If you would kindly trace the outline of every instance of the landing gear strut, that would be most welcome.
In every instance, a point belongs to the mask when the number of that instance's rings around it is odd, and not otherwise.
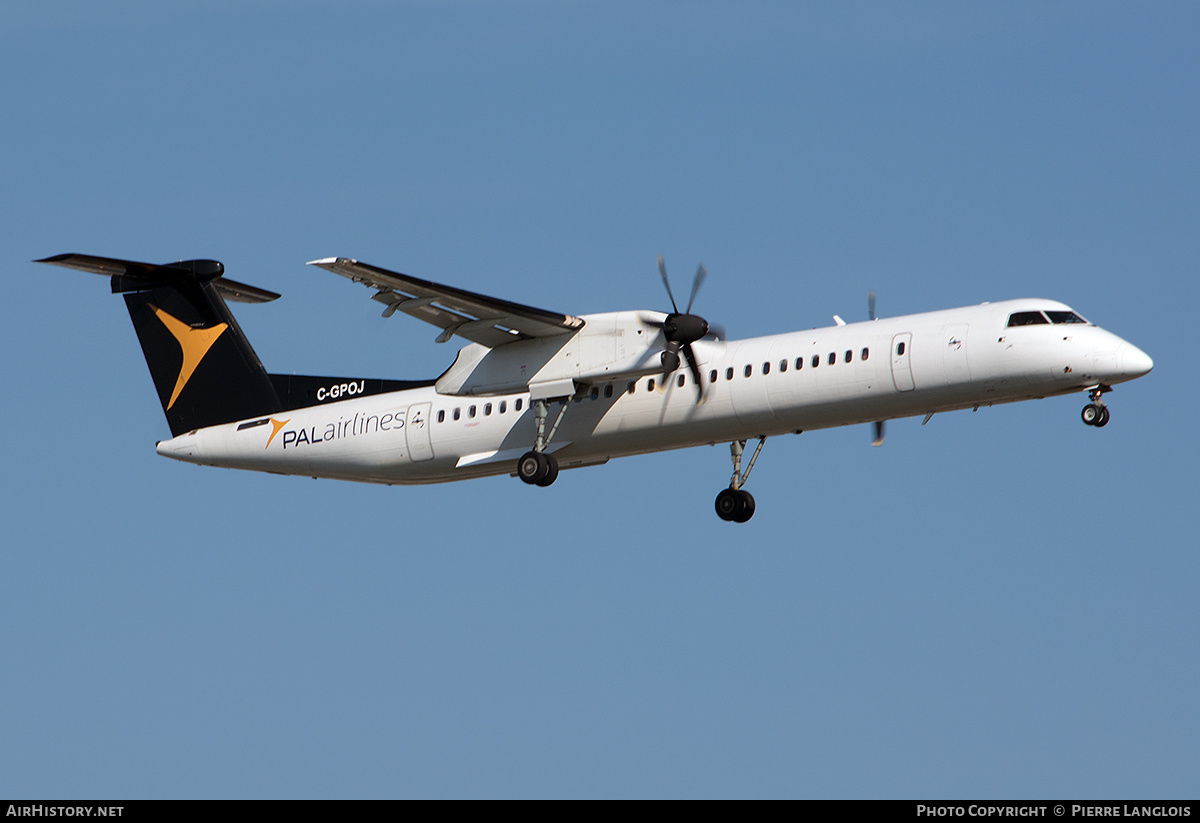
[[[1112,389],[1102,384],[1089,390],[1088,394],[1092,402],[1082,408],[1081,415],[1082,420],[1085,424],[1097,427],[1103,427],[1109,422],[1110,416],[1109,412],[1102,400],[1102,394]]]
[[[563,398],[563,405],[548,435],[545,431],[545,425],[548,414],[548,403],[546,399],[534,400],[534,408],[537,432],[533,450],[525,453],[517,462],[517,474],[524,483],[545,487],[550,485],[557,479],[559,468],[555,458],[545,450],[563,418],[571,398]]]
[[[755,513],[755,501],[751,494],[742,488],[747,479],[767,437],[760,437],[744,474],[741,470],[741,461],[746,441],[733,441],[730,446],[734,470],[729,487],[721,491],[717,496],[715,502],[716,513],[722,520],[743,523],[748,521]]]

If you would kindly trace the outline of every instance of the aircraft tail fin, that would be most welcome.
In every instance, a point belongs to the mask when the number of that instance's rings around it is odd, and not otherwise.
[[[224,266],[216,260],[192,260],[162,265],[77,254],[62,254],[36,261],[110,276],[112,292],[123,294],[173,436],[199,428],[282,411],[281,403],[272,381],[225,303],[226,298],[240,302],[266,302],[280,297],[276,293],[224,279]]]

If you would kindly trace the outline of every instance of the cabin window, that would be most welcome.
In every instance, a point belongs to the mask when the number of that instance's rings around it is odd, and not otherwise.
[[[846,350],[844,353],[844,361],[849,364],[852,360],[853,355],[852,350]]]
[[[828,362],[830,366],[836,364],[836,353],[831,351],[828,355]]]
[[[770,368],[770,363],[765,361],[762,365],[762,374],[765,375],[769,374]]]
[[[820,355],[814,354],[811,360],[811,364],[813,368],[818,368],[820,361]]]
[[[718,372],[714,369],[710,371],[710,384],[716,382],[718,377]]]
[[[455,421],[459,420],[461,416],[461,409],[457,406],[453,411],[452,416]]]
[[[489,402],[484,405],[484,415],[489,417],[492,412],[492,404]]]
[[[612,398],[614,391],[612,384],[607,384],[604,390],[604,396],[607,398]]]
[[[726,371],[726,380],[732,380],[734,376],[734,369],[730,366]]]
[[[897,355],[900,356],[904,355],[906,347],[903,341],[898,344],[897,349]]]
[[[744,376],[748,378],[752,375],[752,366],[748,364],[744,368]]]
[[[803,368],[804,358],[802,357],[797,357],[795,361],[795,366],[796,370],[800,370]]]
[[[861,360],[866,361],[869,356],[869,348],[864,347],[861,351]]]
[[[685,383],[685,376],[681,372],[677,379],[677,387],[683,387]]]
[[[782,359],[779,364],[779,368],[781,373],[787,371],[788,363],[787,359]]]
[[[507,405],[506,401],[500,401],[499,406],[499,414],[505,414],[507,410]]]
[[[437,414],[437,422],[442,423],[445,419],[445,409],[440,409]]]
[[[1055,324],[1087,324],[1085,320],[1072,311],[1047,311],[1045,314],[1049,317],[1050,321]]]
[[[522,411],[523,400],[522,398],[518,398],[515,402],[514,407],[515,411]]]
[[[468,406],[468,417],[473,419],[476,415],[476,410],[477,410],[475,405]]]
[[[1048,324],[1047,318],[1038,311],[1014,312],[1008,319],[1007,326],[1012,327],[1045,324]]]
[[[636,382],[629,382],[627,389],[628,394],[634,394],[636,389]]]
[[[599,397],[599,387],[593,386],[590,392],[590,398],[593,400],[597,400]]]
[[[647,387],[647,391],[653,391],[655,387],[655,380],[652,378],[648,380]]]

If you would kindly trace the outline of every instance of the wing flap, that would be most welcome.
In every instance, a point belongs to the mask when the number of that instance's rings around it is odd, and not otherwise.
[[[424,280],[345,258],[326,258],[309,263],[376,289],[373,299],[385,305],[385,317],[399,311],[443,329],[437,341],[445,342],[455,335],[491,348],[528,338],[549,337],[572,333],[583,327],[584,321],[580,318],[556,313]]]

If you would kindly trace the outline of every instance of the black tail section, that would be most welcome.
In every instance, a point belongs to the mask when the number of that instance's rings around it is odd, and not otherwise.
[[[209,282],[188,282],[125,294],[125,300],[173,435],[212,425],[283,411],[269,376],[221,297]]]
[[[277,294],[220,279],[225,269],[218,261],[197,260],[159,266],[135,262],[67,253],[39,261],[110,275],[113,292],[123,294],[173,436],[207,426],[282,411],[281,405],[270,378],[222,298],[222,291],[232,299],[260,302],[277,298]]]
[[[279,294],[223,279],[224,265],[214,260],[197,260],[161,265],[76,254],[63,254],[38,261],[110,276],[113,293],[123,294],[173,436],[196,429],[350,397],[430,384],[396,381],[268,375],[224,301],[265,302],[278,298]]]

